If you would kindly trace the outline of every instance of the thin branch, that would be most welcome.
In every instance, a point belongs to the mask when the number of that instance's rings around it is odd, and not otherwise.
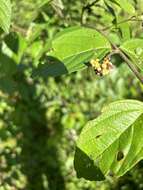
[[[139,72],[137,68],[130,60],[118,47],[119,54],[121,57],[132,71],[135,75],[140,81],[143,85],[143,77],[140,72]]]
[[[109,55],[108,53],[108,56],[109,58],[114,55],[117,54],[122,58],[134,74],[139,80],[143,85],[143,77],[136,66],[132,63],[128,57],[121,51],[123,50],[121,50],[115,45],[111,44],[113,48],[114,48],[112,52],[111,51]]]
[[[11,28],[11,31],[20,33],[21,34],[25,36],[27,35],[27,30],[18,26],[13,24]]]
[[[122,52],[123,51],[119,49],[121,48],[119,48],[115,45],[112,44],[114,49],[108,56],[110,57],[111,56],[115,54],[121,55],[120,56],[125,62],[132,71],[142,84],[143,84],[143,77],[136,66],[132,63],[128,57]]]
[[[114,49],[113,51],[108,54],[108,56],[109,58],[116,54],[119,54],[119,50],[118,49]]]
[[[128,22],[142,22],[143,20],[143,19],[138,19],[133,16],[134,17],[131,17],[122,21],[118,22],[116,25],[122,24]],[[105,31],[109,29],[116,28],[116,26],[115,28],[113,24],[111,25],[106,27],[101,30]]]

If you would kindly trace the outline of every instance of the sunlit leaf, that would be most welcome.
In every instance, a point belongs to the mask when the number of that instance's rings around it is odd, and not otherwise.
[[[10,0],[0,0],[0,27],[6,32],[10,31],[9,30],[11,18],[11,5]]]
[[[103,109],[101,116],[94,120],[87,123],[87,124],[82,131],[79,138],[75,155],[75,168],[77,172],[77,177],[83,177],[90,180],[103,180],[103,176],[105,176],[112,173],[112,175],[121,176],[134,166],[137,162],[143,158],[143,137],[142,139],[143,133],[143,103],[135,100],[122,100],[124,101],[119,101],[112,103],[108,106]],[[93,177],[93,171],[95,172]],[[88,172],[89,175],[87,175],[87,170]]]
[[[112,1],[119,5],[124,11],[130,13],[130,14],[134,14],[135,12],[135,8],[134,7],[129,1],[125,0],[110,0]]]
[[[97,57],[100,59],[104,57],[111,49],[110,43],[108,41],[104,36],[95,30],[93,29],[81,27],[73,27],[64,30],[58,34],[57,35],[52,42],[51,49],[51,51],[47,54],[50,56],[59,60],[60,63],[62,63],[65,69],[66,73],[70,73],[76,71],[78,71],[87,67],[86,63],[89,62],[92,57]],[[59,75],[64,74],[62,69],[62,73],[60,73],[59,68],[58,66],[57,68],[57,61],[56,64],[48,62],[46,65],[46,63],[44,64],[48,72],[48,67],[53,68],[54,70],[54,75],[55,77],[55,72],[57,69],[57,75]],[[47,77],[49,75],[53,76],[52,71],[51,73],[47,73]],[[37,72],[38,74],[38,69]]]
[[[134,63],[142,70],[143,70],[143,39],[131,39],[127,41],[122,44],[120,48],[128,55],[133,62]]]

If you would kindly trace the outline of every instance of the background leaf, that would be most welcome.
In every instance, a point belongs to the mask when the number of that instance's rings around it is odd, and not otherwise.
[[[119,5],[123,10],[131,14],[134,14],[135,12],[135,8],[134,7],[129,1],[125,0],[110,0],[112,1]]]
[[[130,39],[131,37],[131,33],[129,23],[122,23],[124,24],[120,24],[119,27],[119,28],[121,32],[122,40],[125,41]]]
[[[131,39],[127,41],[122,44],[120,48],[125,52],[123,53],[126,53],[135,64],[142,70],[143,70],[143,39]]]
[[[11,17],[11,5],[10,0],[1,0],[0,3],[0,27],[6,32],[10,31],[9,30]]]

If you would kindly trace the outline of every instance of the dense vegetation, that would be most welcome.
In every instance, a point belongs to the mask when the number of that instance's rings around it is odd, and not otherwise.
[[[92,67],[85,65],[86,69],[66,75],[56,76],[63,69],[54,70],[56,77],[48,76],[53,74],[53,69],[49,70],[48,64],[50,61],[47,53],[51,47],[51,42],[54,36],[65,28],[73,26],[78,26],[82,25],[96,29],[103,32],[109,37],[110,41],[118,46],[128,39],[135,38],[143,39],[142,24],[143,5],[141,0],[129,0],[132,6],[126,5],[126,1],[122,4],[107,1],[73,0],[55,0],[51,1],[45,0],[12,0],[12,15],[10,32],[6,33],[8,30],[8,25],[2,27],[5,32],[1,31],[0,52],[0,190],[96,190],[115,190],[119,189],[126,190],[143,189],[143,162],[141,161],[123,176],[118,178],[109,174],[104,182],[99,182],[89,181],[82,178],[77,178],[73,163],[75,151],[76,143],[83,127],[88,121],[97,117],[100,113],[103,106],[117,100],[128,99],[134,99],[143,101],[143,86],[119,55],[112,55],[112,62],[115,66],[107,76],[97,76]]]

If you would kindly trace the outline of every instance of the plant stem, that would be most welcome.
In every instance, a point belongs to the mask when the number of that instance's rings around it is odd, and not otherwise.
[[[142,22],[143,20],[143,19],[135,18],[137,17],[133,16],[129,18],[128,18],[117,23],[115,24],[118,25],[128,22]],[[106,31],[106,30],[110,29],[114,28],[112,29],[117,28],[112,24],[102,29],[102,31]]]
[[[143,76],[141,74],[138,70],[136,66],[129,60],[131,59],[128,59],[128,58],[120,49],[119,54],[124,61],[125,61],[128,66],[139,80],[140,80],[140,81],[143,85]]]
[[[116,23],[116,25],[119,25],[130,21],[131,22],[136,21],[140,22],[138,21],[142,21],[143,20],[133,19],[131,18],[133,17],[129,18],[120,22]],[[101,30],[104,31],[111,29],[118,28],[112,24],[111,25],[106,27]]]
[[[125,62],[132,71],[142,84],[143,84],[143,77],[140,72],[139,72],[137,68],[130,60],[122,51],[123,50],[120,50],[117,46],[113,45],[114,49],[113,53],[112,51],[111,54],[111,55],[115,54],[119,54],[120,56]]]
[[[27,30],[18,26],[13,24],[11,28],[11,31],[20,33],[25,36],[26,36],[27,32]]]

